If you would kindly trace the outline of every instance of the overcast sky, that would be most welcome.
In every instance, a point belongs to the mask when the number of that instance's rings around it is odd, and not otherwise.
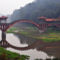
[[[0,0],[0,14],[9,15],[7,14],[12,14],[15,9],[19,9],[20,7],[24,6],[29,3],[35,0]]]

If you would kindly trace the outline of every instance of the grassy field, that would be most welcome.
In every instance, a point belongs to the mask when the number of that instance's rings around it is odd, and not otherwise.
[[[20,34],[26,35],[26,36],[34,38],[39,40],[43,40],[45,42],[49,42],[60,41],[60,33],[56,33],[56,32],[46,34],[42,34],[38,36],[32,35],[31,33],[25,32],[20,32]]]
[[[48,42],[60,41],[60,33],[55,33],[57,32],[53,33],[55,32],[51,33],[50,33],[43,35],[40,37],[43,41]]]
[[[35,29],[29,28],[29,30],[19,30],[17,33],[16,29],[17,30],[16,28],[12,28],[10,29],[6,32],[11,33],[15,33],[22,34],[28,37],[35,38],[33,39],[43,40],[45,42],[49,42],[60,41],[60,31],[52,31],[52,30],[45,32],[42,34],[41,34]]]
[[[3,60],[24,60],[29,59],[29,56],[25,55],[20,55],[20,54],[9,51],[1,47],[0,48],[0,59]]]

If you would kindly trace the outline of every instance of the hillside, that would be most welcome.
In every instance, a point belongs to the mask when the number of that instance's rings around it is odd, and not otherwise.
[[[28,4],[25,6],[17,10],[15,10],[11,16],[12,21],[20,19],[26,19],[33,20],[37,22],[38,22],[37,17],[44,16],[48,17],[49,18],[56,18],[60,16],[60,0],[35,0],[35,1],[29,4]]]

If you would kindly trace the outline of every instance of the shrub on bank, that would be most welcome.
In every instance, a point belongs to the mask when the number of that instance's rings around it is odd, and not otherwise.
[[[0,48],[0,60],[24,60],[29,59],[29,56],[25,55],[20,55],[20,54],[9,51],[1,47]]]

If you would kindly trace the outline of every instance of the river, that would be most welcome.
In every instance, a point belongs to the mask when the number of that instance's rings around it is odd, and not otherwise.
[[[30,56],[30,60],[33,60],[38,58],[39,59],[44,59],[45,60],[47,58],[51,58],[52,60],[53,56],[48,56],[48,54],[42,51],[38,51],[35,49],[26,50],[22,51],[20,50],[16,50],[12,48],[8,48],[6,49],[20,54],[27,55],[29,55]],[[18,47],[24,47],[29,45],[25,43],[26,44],[23,44],[21,43],[19,38],[15,35],[11,33],[7,33],[7,41],[11,44]],[[0,36],[0,41],[1,39],[1,35]],[[1,30],[0,33],[1,34]]]

